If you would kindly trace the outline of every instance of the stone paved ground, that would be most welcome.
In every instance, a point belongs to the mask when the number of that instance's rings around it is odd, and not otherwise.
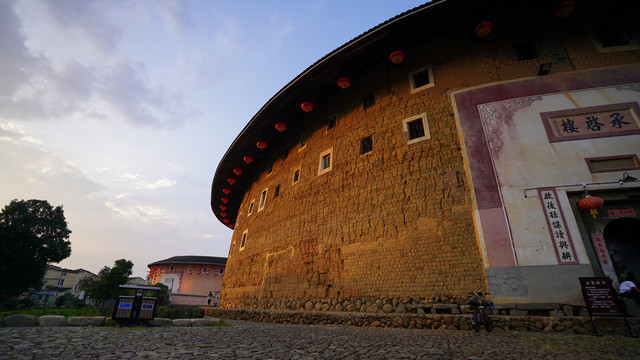
[[[232,326],[216,327],[177,327],[145,328],[141,327],[123,328],[112,327],[0,328],[0,359],[239,359],[582,359],[640,359],[640,339],[617,336],[572,335],[528,332],[484,332],[359,327],[336,325],[287,325],[232,321]]]

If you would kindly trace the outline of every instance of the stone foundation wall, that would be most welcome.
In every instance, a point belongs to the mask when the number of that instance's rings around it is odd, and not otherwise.
[[[470,330],[468,315],[458,314],[384,314],[341,312],[259,310],[238,309],[205,308],[205,315],[229,319],[258,322],[291,324],[338,325],[425,329],[454,330]],[[518,331],[551,332],[570,334],[593,334],[594,332],[590,317],[574,316],[518,316],[490,315],[494,325],[494,331]],[[623,318],[598,318],[594,320],[602,334],[624,335],[626,330]],[[628,319],[635,334],[640,330],[640,319]]]

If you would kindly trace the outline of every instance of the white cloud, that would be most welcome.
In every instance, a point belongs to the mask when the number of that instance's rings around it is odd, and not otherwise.
[[[153,183],[144,182],[140,182],[137,184],[139,189],[146,189],[155,190],[161,188],[171,187],[175,185],[176,181],[175,180],[171,180],[165,177],[165,178],[160,179]]]
[[[188,119],[190,115],[180,94],[169,93],[162,86],[163,79],[158,79],[155,83],[149,79],[145,60],[135,59],[125,54],[119,46],[123,36],[122,25],[113,20],[118,12],[126,13],[128,2],[59,0],[54,2],[42,1],[0,1],[0,49],[3,65],[0,70],[0,118],[20,120],[77,118],[82,119],[119,119],[137,126],[164,127],[174,128]],[[129,27],[128,31],[135,31],[134,27]]]
[[[42,141],[32,136],[28,135],[24,129],[24,126],[21,124],[9,121],[10,122],[0,122],[0,140],[8,141],[14,143],[22,142],[37,145],[42,144]]]
[[[167,213],[166,208],[159,206],[157,202],[150,198],[138,195],[124,194],[120,194],[108,200],[104,203],[109,209],[116,213],[119,217],[131,222],[143,222],[148,223],[153,222],[170,223]]]

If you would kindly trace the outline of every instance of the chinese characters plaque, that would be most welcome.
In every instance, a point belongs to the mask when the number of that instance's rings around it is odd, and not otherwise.
[[[550,142],[554,142],[613,136],[636,134],[640,133],[640,107],[634,102],[565,110],[540,113]]]

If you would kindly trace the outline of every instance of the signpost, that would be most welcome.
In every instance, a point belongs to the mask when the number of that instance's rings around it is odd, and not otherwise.
[[[592,316],[623,316],[629,335],[634,336],[627,320],[627,314],[625,310],[621,311],[617,295],[611,284],[611,279],[606,277],[579,277],[582,289],[582,292],[592,324],[596,336],[602,336]]]
[[[142,286],[134,286],[120,285],[117,300],[114,309],[112,318],[121,325],[144,324],[153,319],[155,315],[155,310],[157,302],[157,298],[160,288],[156,287]]]

